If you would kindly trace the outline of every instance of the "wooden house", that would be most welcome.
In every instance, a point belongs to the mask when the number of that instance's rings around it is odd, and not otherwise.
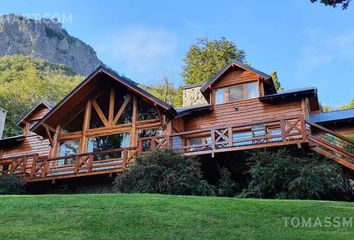
[[[2,174],[17,173],[23,176],[27,182],[55,181],[59,179],[74,179],[95,175],[110,175],[126,170],[138,154],[165,148],[170,148],[189,156],[200,155],[212,158],[224,152],[233,152],[251,149],[290,145],[311,149],[337,162],[350,170],[354,170],[354,142],[346,136],[354,133],[354,110],[346,110],[329,113],[320,113],[316,88],[306,88],[289,91],[276,92],[271,76],[238,62],[234,61],[223,68],[207,83],[184,87],[184,107],[174,108],[141,88],[134,82],[102,66],[99,67],[54,107],[45,101],[38,102],[17,124],[23,128],[23,135],[0,140],[0,170]]]

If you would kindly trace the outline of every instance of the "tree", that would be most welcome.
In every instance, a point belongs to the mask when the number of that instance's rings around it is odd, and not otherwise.
[[[324,5],[329,6],[336,7],[338,5],[342,5],[342,10],[347,9],[347,6],[348,8],[350,2],[352,1],[350,0],[310,0],[312,3],[317,2],[323,3]]]
[[[353,99],[348,103],[350,104],[345,104],[341,106],[340,105],[340,109],[343,109],[341,110],[345,109],[349,109],[354,108],[354,99]]]
[[[204,82],[208,81],[211,77],[217,73],[220,69],[233,60],[237,60],[242,62],[245,61],[245,52],[237,48],[236,44],[231,41],[222,38],[219,40],[209,40],[205,38],[201,39],[198,39],[196,44],[192,45],[192,46],[188,51],[185,57],[184,61],[184,65],[182,75],[185,84],[192,84]]]
[[[170,81],[168,76],[163,76],[163,78],[162,83],[154,84],[156,85],[151,85],[147,87],[148,91],[155,96],[168,103],[175,107],[179,107],[183,105],[183,91],[181,87],[175,87],[171,81]]]
[[[270,74],[273,80],[276,91],[283,91],[284,89],[281,85],[281,84],[278,78],[277,72],[273,72]]]
[[[23,133],[21,129],[15,126],[16,123],[23,114],[27,111],[37,102],[43,98],[55,104],[60,100],[78,84],[82,78],[81,76],[77,76],[68,68],[63,65],[53,64],[47,62],[43,60],[20,56],[6,56],[4,57],[0,57],[0,106],[8,111],[5,124],[4,135],[7,137]]]

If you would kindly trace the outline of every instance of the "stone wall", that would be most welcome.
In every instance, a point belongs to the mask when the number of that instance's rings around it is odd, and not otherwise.
[[[207,101],[200,91],[201,87],[202,86],[196,86],[198,87],[194,87],[183,89],[183,106],[197,105],[198,104],[207,103]]]

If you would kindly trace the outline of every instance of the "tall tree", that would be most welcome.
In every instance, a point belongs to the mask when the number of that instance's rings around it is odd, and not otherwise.
[[[175,107],[179,107],[183,105],[183,92],[181,87],[175,87],[172,82],[168,76],[163,76],[163,78],[161,82],[147,87],[149,92],[155,96],[168,103],[174,106]]]
[[[348,8],[350,2],[352,1],[350,0],[309,0],[313,3],[316,2],[320,2],[327,6],[337,7],[335,6],[340,5],[342,5],[342,9],[347,9],[347,6]]]
[[[224,38],[213,40],[204,39],[198,39],[196,44],[192,45],[192,46],[188,51],[185,57],[184,61],[184,65],[182,74],[185,84],[193,84],[197,83],[206,82],[224,66],[232,60],[245,61],[245,52],[238,49],[235,43]]]
[[[281,91],[285,89],[282,87],[280,82],[278,78],[277,72],[273,72],[270,74],[273,80],[275,87],[276,91]]]

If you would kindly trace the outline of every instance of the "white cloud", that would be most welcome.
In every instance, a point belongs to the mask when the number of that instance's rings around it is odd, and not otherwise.
[[[177,37],[173,32],[162,29],[149,28],[143,27],[137,27],[127,27],[114,33],[107,34],[102,40],[100,46],[98,46],[98,51],[103,55],[105,55],[112,59],[120,62],[130,69],[135,71],[144,72],[151,70],[151,68],[157,67],[162,68],[167,59],[173,58],[177,47]]]
[[[331,64],[336,61],[354,59],[354,30],[351,32],[337,34],[323,32],[313,29],[309,29],[305,38],[307,42],[305,46],[300,49],[304,66],[311,67],[318,67]]]

